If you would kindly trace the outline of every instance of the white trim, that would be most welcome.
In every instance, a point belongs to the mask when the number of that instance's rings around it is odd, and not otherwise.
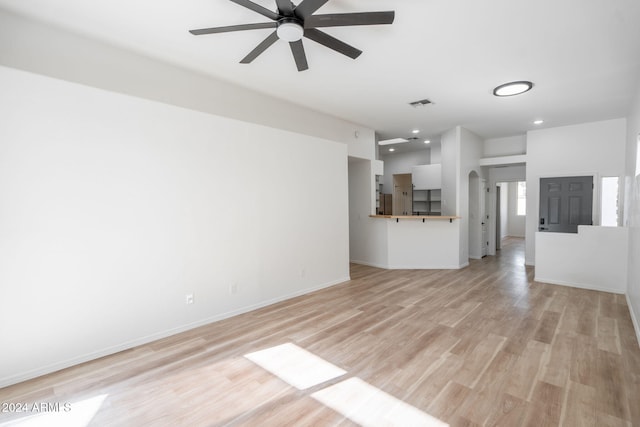
[[[525,153],[521,155],[514,155],[493,157],[483,158],[479,160],[479,165],[492,167],[493,166],[499,166],[510,165],[510,166],[526,164],[527,157]]]
[[[594,286],[587,285],[579,283],[575,283],[566,281],[557,280],[542,278],[537,277],[539,276],[534,276],[534,281],[549,284],[564,286],[596,291],[611,293],[620,294],[624,295],[626,291],[622,290],[618,290],[610,288],[606,288]]]
[[[349,262],[356,264],[364,265],[378,268],[390,270],[400,269],[413,270],[443,270],[460,269],[468,266],[470,264],[467,262],[460,265],[436,265],[424,266],[422,265],[418,266],[410,265],[412,266],[396,265],[385,265],[356,260],[352,260]]]
[[[630,299],[628,294],[626,294],[626,299],[632,321],[636,335],[637,340],[640,348],[640,324],[636,315],[633,309],[633,306]]]
[[[410,270],[447,270],[460,269],[469,265],[468,262],[462,265],[433,265],[427,266],[397,265],[389,266],[388,269],[395,270],[393,269],[405,270],[403,269]]]
[[[368,262],[364,261],[356,260],[350,260],[350,264],[351,263],[368,266],[378,268],[384,269],[388,269],[390,268],[386,265]]]
[[[100,350],[48,365],[44,367],[20,373],[0,379],[0,388],[6,387],[21,382],[83,363],[139,346],[202,326],[242,314],[280,302],[346,282],[352,279],[348,276],[346,277],[268,300],[240,308],[234,310],[180,326],[132,340]]]

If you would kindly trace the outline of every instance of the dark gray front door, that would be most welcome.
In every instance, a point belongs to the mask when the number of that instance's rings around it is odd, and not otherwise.
[[[574,177],[540,178],[540,206],[539,231],[554,232],[577,233],[577,225],[592,225],[593,176],[588,176]]]

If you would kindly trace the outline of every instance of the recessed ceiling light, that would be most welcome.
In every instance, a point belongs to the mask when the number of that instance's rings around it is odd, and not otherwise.
[[[493,95],[500,97],[512,96],[524,93],[528,91],[533,87],[533,83],[529,81],[516,81],[503,84],[497,87],[493,91]]]
[[[539,119],[537,121],[536,119],[533,123],[533,124],[538,125],[543,124],[544,122],[543,120]]]
[[[392,152],[396,151],[395,150],[394,148],[391,148],[387,151]]]
[[[408,142],[408,140],[403,138],[392,138],[394,139],[382,140],[377,143],[380,145],[389,145],[393,144],[404,143]]]
[[[417,134],[421,131],[417,129],[413,129],[412,132],[413,134]]]
[[[424,143],[426,144],[428,144],[432,141],[428,140],[425,140]]]

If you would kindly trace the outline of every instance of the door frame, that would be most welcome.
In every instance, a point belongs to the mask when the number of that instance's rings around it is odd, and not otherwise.
[[[496,209],[497,211],[496,200],[496,186],[501,183],[523,182],[527,182],[527,201],[530,197],[528,182],[525,174],[525,178],[521,179],[517,178],[509,179],[496,179],[498,180],[488,182],[488,188],[491,190],[486,194],[490,199],[488,205],[490,209],[488,222],[489,227],[487,234],[490,242],[487,248],[487,255],[495,256],[497,252],[497,224],[496,222],[497,218]],[[525,241],[526,241],[528,218],[531,215],[529,203],[527,202],[527,210],[525,222]],[[505,194],[501,194],[501,198],[505,198]]]

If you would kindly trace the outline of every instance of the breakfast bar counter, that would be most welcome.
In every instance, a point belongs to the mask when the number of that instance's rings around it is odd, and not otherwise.
[[[411,216],[393,215],[370,215],[371,229],[375,234],[376,250],[375,262],[367,263],[375,266],[390,269],[458,269],[468,264],[460,264],[461,226],[460,216],[423,216],[415,215]]]

